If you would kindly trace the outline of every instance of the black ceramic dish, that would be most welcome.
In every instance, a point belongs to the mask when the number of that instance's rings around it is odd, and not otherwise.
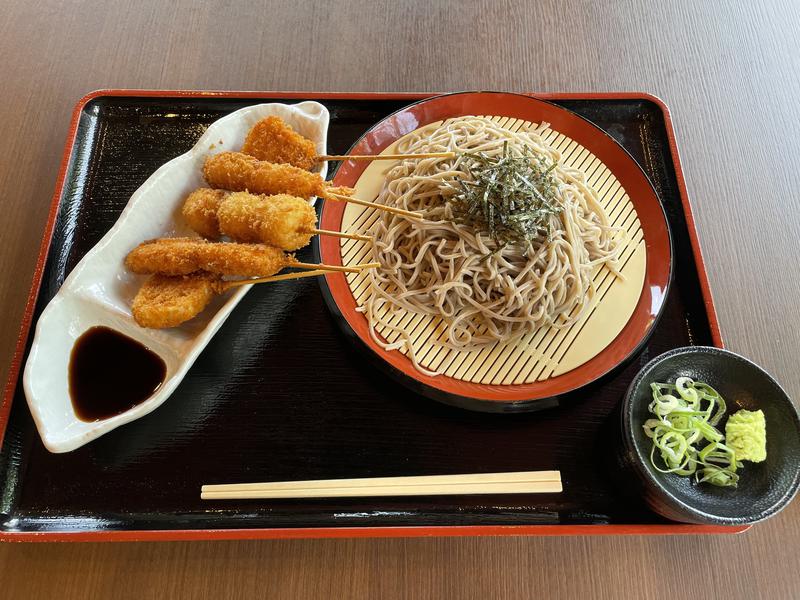
[[[651,509],[672,520],[691,523],[737,525],[753,523],[770,517],[786,506],[795,495],[800,484],[800,419],[796,408],[786,393],[772,377],[753,362],[729,351],[713,347],[687,347],[673,350],[654,359],[643,368],[631,383],[622,406],[622,457],[625,464],[636,476],[643,496]],[[761,463],[744,462],[738,488],[722,488],[707,484],[694,483],[693,478],[656,471],[650,460],[652,442],[644,433],[642,425],[651,417],[647,407],[652,399],[650,384],[654,382],[672,382],[681,375],[708,383],[720,393],[727,403],[726,417],[740,409],[762,410],[765,414],[767,433],[767,459]]]

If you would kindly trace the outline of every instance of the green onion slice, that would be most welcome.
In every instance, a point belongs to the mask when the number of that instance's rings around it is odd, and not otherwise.
[[[678,377],[674,384],[656,382],[651,384],[652,401],[647,408],[655,418],[648,419],[643,426],[644,432],[653,442],[650,457],[651,465],[660,472],[688,476],[694,475],[696,482],[725,487],[736,487],[739,479],[736,468],[741,468],[741,463],[737,462],[735,451],[724,444],[724,436],[716,427],[726,411],[726,403],[720,394],[708,384],[694,381],[688,377]],[[656,464],[656,456],[660,457],[663,465]]]

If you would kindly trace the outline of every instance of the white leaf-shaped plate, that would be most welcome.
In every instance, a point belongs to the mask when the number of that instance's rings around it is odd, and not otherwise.
[[[177,386],[202,350],[251,286],[244,286],[217,298],[201,315],[177,328],[158,330],[140,328],[134,321],[130,311],[131,301],[145,278],[126,271],[123,262],[128,252],[142,241],[159,237],[196,236],[183,222],[180,213],[182,202],[192,190],[203,186],[202,165],[208,154],[240,149],[249,130],[258,120],[273,114],[282,118],[301,134],[315,142],[318,154],[325,154],[329,112],[316,101],[290,105],[274,103],[251,106],[232,113],[212,124],[191,150],[160,167],[133,195],[114,226],[77,264],[41,315],[24,372],[23,382],[28,404],[44,444],[52,452],[68,452],[124,424],[146,415],[163,403]],[[157,392],[145,401],[116,416],[92,422],[81,421],[75,414],[69,393],[68,368],[72,348],[77,338],[93,326],[108,326],[140,342],[163,358],[167,366],[166,379]],[[322,163],[319,173],[325,177],[327,167]]]

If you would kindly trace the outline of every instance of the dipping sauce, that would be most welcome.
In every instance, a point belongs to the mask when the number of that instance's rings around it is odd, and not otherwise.
[[[158,390],[166,377],[166,364],[161,357],[139,342],[108,327],[98,326],[89,329],[77,339],[71,353],[69,365],[69,390],[75,412],[80,420],[89,422],[104,419],[122,413],[145,400]]]

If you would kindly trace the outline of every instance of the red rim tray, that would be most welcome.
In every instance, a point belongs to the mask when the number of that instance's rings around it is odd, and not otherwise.
[[[86,213],[64,213],[70,202],[80,203],[85,186],[104,174],[92,161],[100,144],[118,144],[105,150],[125,159],[125,137],[115,140],[93,131],[93,147],[81,147],[81,121],[107,103],[120,102],[139,126],[167,116],[147,111],[155,103],[172,105],[179,120],[202,114],[203,124],[244,105],[267,101],[316,100],[330,106],[332,126],[337,123],[343,139],[329,139],[330,151],[344,151],[369,125],[375,115],[432,95],[428,93],[346,93],[98,90],[83,97],[74,109],[32,283],[0,410],[0,541],[192,540],[205,539],[518,535],[677,534],[738,533],[747,527],[696,526],[668,522],[653,514],[630,497],[621,501],[631,517],[605,509],[615,502],[616,485],[608,485],[604,492],[581,489],[575,504],[559,508],[560,499],[542,498],[520,500],[480,498],[461,507],[458,500],[411,510],[408,505],[390,504],[389,517],[381,516],[380,498],[369,505],[322,503],[299,507],[303,518],[295,516],[298,507],[265,507],[260,504],[187,506],[185,511],[159,506],[155,485],[167,486],[170,479],[142,475],[129,490],[115,491],[137,499],[139,513],[119,511],[101,480],[72,489],[66,485],[58,455],[50,455],[42,448],[21,393],[20,377],[37,313],[59,283],[58,278],[78,260],[82,248],[50,247],[54,238],[63,243],[66,218],[79,230]],[[676,345],[702,344],[723,345],[684,181],[669,111],[660,98],[644,93],[606,93],[533,94],[536,98],[557,103],[596,123],[625,146],[651,178],[668,215],[678,251],[671,299],[674,324],[684,321],[687,329],[676,339],[669,317],[662,319],[644,351],[622,371],[600,381],[589,392],[608,399],[591,404],[584,398],[565,398],[562,407],[523,417],[524,423],[509,421],[517,416],[498,415],[487,422],[471,420],[460,411],[425,399],[405,398],[396,390],[392,407],[422,431],[430,424],[455,422],[476,436],[476,444],[509,440],[502,466],[519,466],[518,451],[526,445],[524,431],[569,416],[594,437],[580,441],[574,452],[592,451],[591,444],[607,438],[607,424],[612,422],[615,402],[642,362]],[[204,438],[191,429],[170,431],[170,417],[179,422],[182,414],[161,407],[138,429],[133,424],[119,429],[64,462],[64,471],[81,466],[107,473],[111,484],[117,471],[126,473],[121,456],[144,470],[161,456],[157,447],[146,447],[144,459],[120,441],[153,429],[176,444],[188,438],[202,444]],[[332,469],[318,454],[302,465],[297,476],[373,476],[440,471],[437,465],[407,465],[412,456],[373,461],[360,448],[347,448],[360,461]],[[87,242],[102,235],[128,198],[120,189],[120,197],[93,199],[81,209],[108,213],[101,221],[79,232]],[[354,365],[359,356],[342,338],[329,339],[335,328],[329,315],[314,315],[325,331],[325,343]],[[241,480],[266,480],[262,473],[254,473],[234,451],[224,481],[233,481],[234,465],[244,465]],[[188,149],[203,130],[191,122],[173,147]],[[250,321],[242,316],[230,332],[221,331],[219,343],[231,345]],[[141,153],[160,139],[149,135],[127,139]],[[582,484],[584,473],[570,473],[569,464],[563,469],[566,489]],[[175,488],[184,485],[199,497],[199,485],[216,480],[187,481],[176,475]],[[376,391],[392,385],[371,371],[367,375]],[[320,371],[335,380],[347,366],[336,364]],[[161,163],[138,165],[144,177]],[[256,297],[239,310],[258,312]],[[477,468],[488,470],[500,468],[495,458]],[[297,436],[286,444],[320,443]],[[439,442],[432,428],[431,447],[435,454]],[[326,399],[327,416],[339,413]],[[395,468],[392,472],[378,472],[382,464]],[[575,457],[556,453],[555,462]],[[234,381],[227,393],[238,399]],[[480,463],[484,455],[476,453],[471,460]],[[87,489],[95,494],[80,502]],[[189,462],[192,454],[176,454]],[[210,409],[204,418],[220,414]],[[456,463],[443,466],[456,472]],[[217,367],[209,358],[205,368]],[[318,293],[316,286],[302,290]]]

